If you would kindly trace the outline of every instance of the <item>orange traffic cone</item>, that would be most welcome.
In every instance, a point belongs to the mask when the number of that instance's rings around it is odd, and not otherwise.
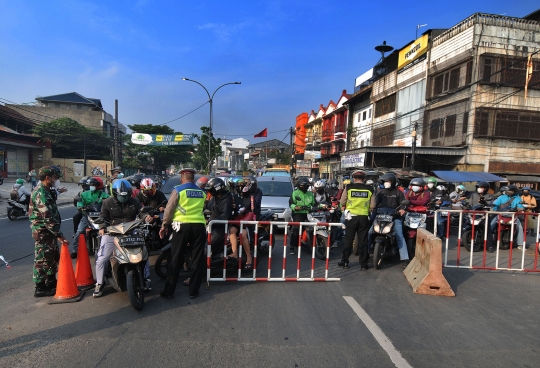
[[[80,301],[84,294],[84,291],[82,292],[78,290],[72,263],[67,243],[63,243],[61,246],[60,259],[58,271],[56,292],[55,296],[48,301],[48,304],[52,304],[72,302]]]
[[[77,260],[75,274],[76,283],[78,288],[82,290],[86,290],[91,289],[94,285],[96,281],[93,277],[91,266],[86,243],[86,238],[84,234],[80,234],[79,239],[79,243]]]

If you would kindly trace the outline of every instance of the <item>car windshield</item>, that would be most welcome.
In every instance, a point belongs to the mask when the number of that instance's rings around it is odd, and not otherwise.
[[[263,196],[287,197],[291,195],[293,190],[292,186],[290,182],[268,181],[258,181],[258,188],[262,190]]]
[[[264,172],[262,176],[285,176],[289,177],[290,176],[289,172],[284,170],[285,171],[268,171]]]

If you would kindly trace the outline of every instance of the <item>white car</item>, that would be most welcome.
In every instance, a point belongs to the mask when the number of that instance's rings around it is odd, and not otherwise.
[[[263,213],[270,210],[274,212],[278,221],[284,221],[284,211],[289,208],[289,200],[294,189],[291,178],[286,176],[262,176],[257,178],[257,183],[258,187],[262,192],[263,194],[261,206],[261,213]]]

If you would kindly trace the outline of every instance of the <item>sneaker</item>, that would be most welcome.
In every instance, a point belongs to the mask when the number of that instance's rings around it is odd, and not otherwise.
[[[95,289],[93,293],[93,297],[100,297],[102,296],[105,285],[103,284],[96,284]]]
[[[488,250],[489,253],[494,253],[495,252],[495,248],[493,247],[489,247]]]
[[[150,291],[152,290],[152,286],[151,279],[147,278],[146,280],[145,278],[144,285],[144,291]]]
[[[293,247],[290,247],[290,254],[293,255],[295,254],[295,251]]]
[[[70,254],[71,258],[72,259],[76,259],[77,257],[78,252],[77,254],[77,252],[73,252]]]
[[[407,266],[408,266],[410,262],[409,260],[405,260],[404,262],[403,260],[401,264],[403,269],[407,268]]]
[[[525,249],[522,245],[520,245],[516,248],[519,250],[526,250],[527,249],[527,245],[525,245]]]

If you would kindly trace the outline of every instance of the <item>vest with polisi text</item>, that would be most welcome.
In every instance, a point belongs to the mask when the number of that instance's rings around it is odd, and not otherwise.
[[[369,211],[371,198],[373,194],[373,188],[367,185],[359,183],[347,184],[345,191],[347,194],[347,198],[346,209],[350,211],[350,213],[354,215],[365,216],[369,215]]]
[[[189,223],[198,223],[207,224],[203,212],[206,195],[207,194],[193,183],[185,183],[185,184],[174,187],[178,194],[178,203],[176,207],[172,222]]]

